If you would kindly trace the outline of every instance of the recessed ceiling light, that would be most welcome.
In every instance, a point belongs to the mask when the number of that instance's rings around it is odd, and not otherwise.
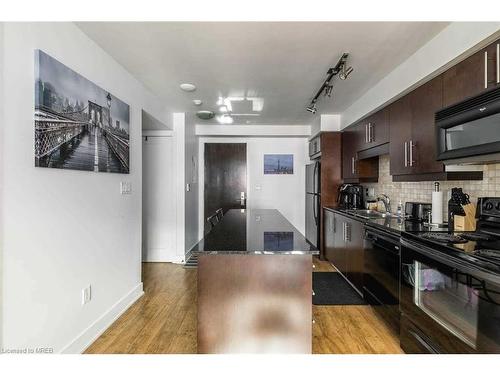
[[[195,106],[199,106],[202,105],[203,102],[201,101],[203,100],[195,99],[194,98],[193,103]]]
[[[191,92],[196,90],[196,86],[194,84],[188,83],[182,83],[181,85],[180,83],[180,87],[183,91],[190,92]]]

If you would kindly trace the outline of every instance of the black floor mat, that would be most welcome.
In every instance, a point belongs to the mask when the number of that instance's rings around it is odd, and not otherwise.
[[[338,272],[313,272],[313,288],[314,294],[312,300],[314,305],[365,305],[367,304],[363,299]]]

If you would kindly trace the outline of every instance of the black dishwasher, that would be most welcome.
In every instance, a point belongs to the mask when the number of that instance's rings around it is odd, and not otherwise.
[[[365,299],[379,314],[395,332],[399,334],[400,319],[399,302],[400,251],[400,236],[368,226],[366,226],[364,245],[364,271],[363,286]]]

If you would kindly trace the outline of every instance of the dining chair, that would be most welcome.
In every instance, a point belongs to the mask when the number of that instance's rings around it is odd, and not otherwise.
[[[214,228],[219,221],[219,219],[217,213],[215,213],[207,218],[207,222],[210,223],[211,229]]]
[[[218,220],[219,223],[222,219],[224,215],[223,209],[221,208],[220,208],[216,210],[216,213]]]

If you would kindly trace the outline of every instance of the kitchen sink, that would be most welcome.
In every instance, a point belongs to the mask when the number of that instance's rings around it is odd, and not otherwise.
[[[396,218],[402,218],[402,216],[394,213],[375,211],[376,210],[356,209],[350,209],[345,211],[348,213],[365,219],[390,218],[398,219]]]

